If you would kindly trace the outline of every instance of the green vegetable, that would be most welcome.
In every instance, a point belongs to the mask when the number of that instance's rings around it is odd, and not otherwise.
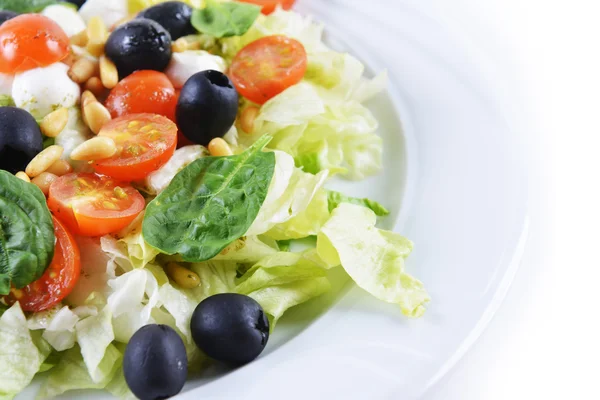
[[[13,99],[10,95],[0,95],[0,106],[4,107],[5,106],[15,106],[15,103]]]
[[[6,171],[0,170],[0,295],[8,295],[12,283],[16,288],[21,288],[40,278],[53,258],[55,238],[52,218],[44,196],[37,186],[23,181]]]
[[[15,303],[10,309],[6,310],[0,319],[0,366],[0,399],[11,399],[27,386],[35,375],[50,352],[50,348],[41,340],[35,340],[27,326],[27,322],[19,304]]]
[[[395,233],[375,228],[376,214],[366,207],[343,203],[333,211],[332,216],[319,233],[317,241],[317,251],[322,260],[331,266],[341,265],[356,284],[380,300],[390,303],[398,304],[405,315],[412,317],[420,317],[425,311],[425,305],[430,299],[421,282],[404,271],[405,267],[404,260],[411,252],[413,245],[409,240]]]
[[[275,168],[275,154],[261,151],[271,139],[267,135],[259,140],[245,152],[239,155],[224,157],[207,157],[196,160],[176,175],[168,187],[151,202],[147,206],[143,223],[143,237],[146,242],[160,251],[170,255],[179,253],[186,262],[201,262],[215,257],[227,246],[244,235],[255,220],[265,200]]]
[[[0,0],[0,10],[8,10],[13,11],[19,13],[34,13],[42,11],[45,7],[59,3],[55,0]]]
[[[349,203],[366,207],[370,209],[378,216],[387,216],[389,212],[384,206],[377,202],[366,198],[357,198],[351,197],[335,191],[327,190],[328,202],[328,206],[330,213],[342,203]]]
[[[194,10],[191,20],[192,25],[200,32],[219,38],[243,35],[248,31],[258,16],[260,15],[261,7],[251,4],[236,2],[217,2],[213,0],[208,0],[205,8]]]

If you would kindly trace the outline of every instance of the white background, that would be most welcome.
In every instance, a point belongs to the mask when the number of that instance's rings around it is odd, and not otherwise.
[[[494,57],[498,65],[510,73],[524,92],[523,98],[506,101],[507,111],[518,116],[518,126],[529,143],[530,165],[533,170],[531,210],[532,226],[531,237],[522,265],[508,296],[485,333],[452,372],[425,397],[429,400],[530,399],[556,398],[573,399],[600,399],[600,114],[600,6],[596,0],[563,1],[545,0],[471,0],[431,1],[433,5],[446,11],[447,23],[459,24]]]

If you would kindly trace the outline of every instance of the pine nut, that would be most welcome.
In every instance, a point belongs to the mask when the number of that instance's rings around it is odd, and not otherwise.
[[[112,119],[109,111],[99,102],[95,101],[96,102],[89,102],[83,106],[83,119],[90,129],[94,134],[98,134],[103,126]]]
[[[98,97],[103,95],[105,90],[105,88],[100,78],[98,77],[92,77],[85,83],[84,88],[87,91],[89,91],[94,95]]]
[[[64,129],[68,122],[69,116],[68,109],[63,107],[63,108],[58,109],[45,116],[40,124],[40,128],[43,134],[48,137],[57,137]]]
[[[31,178],[33,178],[39,175],[45,171],[60,158],[63,152],[63,148],[57,145],[53,145],[48,147],[34,157],[27,166],[25,170],[26,174]]]
[[[82,47],[86,46],[88,42],[88,34],[87,30],[84,30],[70,37],[70,41],[71,45]]]
[[[29,183],[31,181],[29,177],[25,172],[21,171],[20,171],[15,174],[15,176],[18,178],[24,181]]]
[[[119,77],[117,69],[114,63],[109,59],[105,56],[100,56],[100,76],[102,83],[106,88],[111,89],[115,87],[119,81]]]
[[[215,138],[210,141],[208,148],[211,156],[227,156],[234,155],[230,147],[224,139],[220,138]]]
[[[46,171],[47,172],[51,173],[60,177],[69,173],[73,170],[71,165],[65,160],[59,159],[49,167]]]
[[[69,53],[61,62],[70,67],[79,59],[79,56],[75,55],[71,50]]]
[[[87,28],[88,42],[86,47],[89,53],[97,57],[103,54],[104,50],[104,46],[106,42],[108,36],[108,32],[106,27],[102,19],[98,16],[90,18]]]
[[[68,75],[71,80],[77,83],[81,84],[85,82],[93,76],[98,74],[98,64],[85,57],[82,57],[77,60],[71,67],[68,72]]]
[[[95,95],[90,91],[87,90],[83,92],[81,96],[81,102],[82,108],[86,106],[89,103],[98,101]]]
[[[112,156],[118,151],[114,140],[108,137],[99,136],[88,140],[76,147],[72,152],[70,157],[74,160],[85,161],[99,160],[108,158]]]
[[[40,188],[44,195],[48,195],[50,185],[58,178],[57,176],[51,173],[45,172],[44,172],[32,179],[31,182]]]
[[[172,43],[172,52],[178,53],[187,51],[188,49],[188,41],[183,37],[176,40]]]
[[[183,267],[176,263],[172,262],[167,264],[166,268],[166,272],[169,277],[183,289],[190,289],[200,286],[200,281],[199,276],[194,272],[188,269]]]
[[[259,108],[253,106],[249,106],[242,111],[240,118],[240,122],[242,130],[248,134],[252,134],[254,130],[254,125],[256,118],[260,112]]]

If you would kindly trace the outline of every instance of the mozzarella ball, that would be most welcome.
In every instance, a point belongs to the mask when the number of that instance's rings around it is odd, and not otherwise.
[[[55,21],[64,31],[70,37],[86,29],[86,25],[83,19],[73,8],[62,5],[50,5],[43,10],[41,14]]]
[[[128,16],[128,0],[87,0],[82,6],[79,11],[79,13],[87,23],[92,17],[100,16],[108,28],[112,27],[115,23]]]
[[[12,96],[12,88],[14,79],[14,75],[10,74],[0,73],[0,95],[7,95]]]
[[[12,96],[17,107],[24,109],[31,113],[37,119],[43,118],[46,115],[55,110],[62,107],[71,107],[78,103],[80,96],[80,87],[68,77],[67,72],[70,68],[62,63],[55,63],[47,67],[32,69],[16,75],[14,79],[12,90]]]
[[[207,70],[216,70],[224,73],[226,68],[226,64],[223,58],[211,54],[205,51],[189,51],[191,50],[179,53],[173,53],[171,61],[166,70],[164,71],[173,84],[176,89],[182,88],[186,81],[195,73]]]

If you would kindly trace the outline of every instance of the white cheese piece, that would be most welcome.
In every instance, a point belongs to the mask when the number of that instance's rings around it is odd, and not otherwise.
[[[66,6],[57,4],[48,6],[43,10],[41,14],[55,21],[64,31],[70,37],[86,29],[86,25],[82,17],[73,8]]]
[[[166,164],[159,169],[151,173],[145,180],[145,189],[152,194],[157,194],[164,190],[170,183],[174,176],[186,166],[197,159],[209,155],[208,151],[204,146],[198,145],[192,145],[183,147],[177,150]]]
[[[31,113],[37,119],[42,118],[49,113],[61,107],[72,107],[79,101],[80,95],[80,87],[68,77],[67,72],[69,67],[62,63],[55,63],[47,67],[31,69],[15,76],[12,88],[12,96],[17,107],[24,109]]]
[[[106,26],[109,28],[122,19],[128,16],[128,0],[87,0],[82,6],[79,11],[80,16],[87,22],[94,16],[100,16],[103,20]]]
[[[195,73],[206,70],[216,70],[224,73],[226,68],[226,64],[223,58],[211,54],[205,51],[188,50],[180,53],[173,53],[171,61],[166,70],[165,73],[177,89],[182,88],[186,81]]]

